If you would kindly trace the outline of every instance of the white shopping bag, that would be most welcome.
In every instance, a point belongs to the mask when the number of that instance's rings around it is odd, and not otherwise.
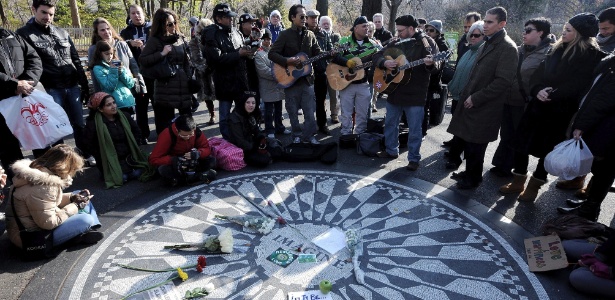
[[[62,107],[55,102],[51,96],[44,92],[36,90],[30,95],[25,97],[19,95],[4,99],[0,101],[0,113],[4,116],[7,125],[13,134],[19,141],[24,150],[41,149],[73,133],[68,116]]]
[[[578,140],[570,139],[555,146],[554,150],[547,154],[544,165],[546,171],[550,174],[565,180],[571,180],[579,176],[585,175],[592,171],[593,155],[582,139]]]

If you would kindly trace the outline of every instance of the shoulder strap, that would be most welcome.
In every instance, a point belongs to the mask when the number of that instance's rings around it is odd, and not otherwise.
[[[172,126],[173,123],[171,123],[168,127],[169,134],[171,139],[171,144],[169,149],[171,150],[175,147],[177,140],[177,135],[174,134]]]
[[[432,53],[432,47],[429,42],[426,35],[425,34],[421,34],[421,39],[425,48],[427,52]]]
[[[16,187],[12,187],[9,195],[11,199],[11,205],[13,213],[13,217],[14,217],[18,226],[19,231],[21,231],[25,230],[25,228],[19,219],[16,212],[14,202],[13,194]]]

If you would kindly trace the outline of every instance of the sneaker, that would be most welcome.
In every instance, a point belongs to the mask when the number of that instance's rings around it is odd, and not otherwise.
[[[267,137],[270,138],[275,138],[275,134],[268,134]]]
[[[296,137],[293,139],[293,143],[297,144],[300,143],[301,143],[301,139],[300,137]]]
[[[320,143],[314,136],[310,138],[309,143],[313,144],[314,145],[319,145]]]
[[[80,239],[80,243],[85,244],[96,244],[96,243],[104,238],[104,234],[102,232],[89,230],[91,231],[89,231],[81,235]]]
[[[85,159],[85,163],[90,167],[92,167],[96,166],[96,162],[95,158],[91,155]]]

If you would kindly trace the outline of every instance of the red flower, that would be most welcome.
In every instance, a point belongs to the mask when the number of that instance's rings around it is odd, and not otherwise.
[[[277,218],[277,222],[280,224],[286,224],[286,223],[285,219],[280,216]]]
[[[206,260],[205,256],[198,256],[196,269],[200,274],[206,266]]]

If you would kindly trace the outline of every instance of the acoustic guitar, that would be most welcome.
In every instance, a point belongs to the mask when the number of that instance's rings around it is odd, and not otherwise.
[[[374,75],[373,82],[374,90],[380,93],[388,94],[394,91],[398,85],[404,85],[408,83],[411,77],[411,73],[409,69],[424,64],[424,59],[408,62],[407,61],[404,55],[399,55],[395,60],[397,63],[398,67],[392,70],[376,68],[374,71]],[[437,62],[448,59],[452,54],[452,50],[438,53],[432,57],[433,62]],[[385,59],[392,59],[389,55]]]
[[[349,60],[355,61],[356,66],[351,69],[345,66],[342,66],[334,63],[330,63],[327,67],[326,72],[328,82],[333,89],[338,91],[342,90],[348,86],[352,81],[360,80],[364,78],[365,74],[365,68],[371,67],[373,63],[372,61],[363,63],[359,57],[354,57]]]
[[[314,62],[336,54],[339,52],[344,51],[348,49],[348,45],[343,45],[335,48],[330,51],[323,52],[309,59],[307,54],[301,52],[296,55],[300,61],[297,65],[288,65],[285,67],[274,63],[271,71],[273,76],[278,83],[278,87],[283,88],[287,88],[291,86],[300,78],[312,74],[312,63]]]

